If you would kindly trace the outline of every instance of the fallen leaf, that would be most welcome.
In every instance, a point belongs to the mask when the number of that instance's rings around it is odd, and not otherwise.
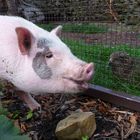
[[[137,117],[135,115],[131,115],[130,118],[130,120],[129,120],[131,124],[131,126],[127,133],[124,137],[125,139],[129,137],[129,135],[133,133],[133,131],[134,133],[136,128],[137,122]]]

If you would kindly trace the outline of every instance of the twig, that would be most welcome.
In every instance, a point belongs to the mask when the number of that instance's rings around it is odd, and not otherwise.
[[[90,139],[93,140],[102,140],[100,139],[107,140],[105,139],[113,140],[117,140],[117,139],[113,137],[109,137],[101,136],[101,137],[94,139]]]
[[[133,115],[134,113],[126,111],[115,111],[113,112],[124,114]]]
[[[121,125],[121,140],[125,139],[124,138],[123,125]]]
[[[72,100],[65,101],[64,105],[65,103],[65,105],[70,104],[71,104],[77,100],[75,99],[70,99]]]
[[[135,132],[140,134],[140,129],[136,128]]]
[[[106,2],[109,8],[109,13],[111,14],[115,21],[119,23],[119,22],[118,18],[117,18],[115,13],[112,8],[112,4],[113,0],[109,0],[109,3],[108,0],[106,0]]]

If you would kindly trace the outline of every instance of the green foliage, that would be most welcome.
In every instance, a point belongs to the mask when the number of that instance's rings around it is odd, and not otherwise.
[[[13,112],[12,119],[18,119],[20,115],[20,112],[17,110]]]
[[[50,24],[38,24],[38,26],[48,31],[51,31],[55,26],[56,25]]]
[[[0,140],[31,140],[27,137],[29,136],[23,135],[18,134],[20,133],[20,130],[14,126],[13,122],[9,120],[6,116],[2,115],[0,115]]]
[[[83,135],[82,140],[89,140],[89,137],[88,136],[84,136]]]
[[[74,54],[80,58],[88,62],[94,62],[95,64],[95,74],[91,82],[97,85],[101,85],[101,86],[109,88],[114,90],[128,93],[140,96],[140,89],[139,82],[131,81],[127,81],[120,79],[114,75],[108,65],[110,54],[117,51],[124,51],[134,57],[140,57],[140,48],[133,48],[128,45],[116,45],[112,47],[106,45],[100,44],[92,45],[88,45],[84,43],[81,41],[75,41],[67,39],[63,39],[63,40],[71,49]]]
[[[102,25],[103,26],[97,26],[96,24],[92,23],[88,24],[90,23],[85,24],[87,23],[82,24],[78,24],[74,23],[75,24],[64,24],[63,27],[63,31],[66,32],[82,33],[88,34],[97,33],[103,33],[108,31],[108,28]],[[55,26],[56,28],[56,25],[50,24],[39,24],[40,27],[45,29],[49,31],[51,31]]]
[[[89,34],[98,33],[102,33],[107,32],[108,28],[107,30],[107,27],[103,26],[96,26],[98,25],[91,23],[93,24],[87,24],[89,23],[85,24],[65,24],[64,27],[64,31],[67,32],[71,32],[82,33]]]
[[[31,119],[33,116],[33,112],[31,110],[27,112],[27,117],[26,115],[27,120]]]

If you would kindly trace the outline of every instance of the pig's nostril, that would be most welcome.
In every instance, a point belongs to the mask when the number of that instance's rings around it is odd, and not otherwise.
[[[93,74],[93,63],[91,63],[87,65],[85,69],[85,78],[86,80],[90,80]]]
[[[87,69],[87,74],[91,72],[91,69]]]
[[[92,63],[88,64],[88,65],[86,70],[87,74],[93,71],[93,64]]]

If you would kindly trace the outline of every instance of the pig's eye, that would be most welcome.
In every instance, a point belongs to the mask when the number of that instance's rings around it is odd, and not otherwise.
[[[49,53],[45,55],[46,58],[50,58],[54,56],[53,55],[52,53]]]

